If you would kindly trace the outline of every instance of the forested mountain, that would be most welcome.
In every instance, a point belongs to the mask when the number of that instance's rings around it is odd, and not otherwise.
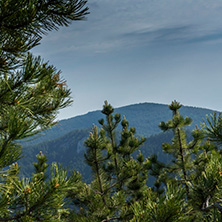
[[[115,112],[125,116],[130,123],[130,126],[136,127],[137,134],[147,137],[162,132],[157,125],[162,121],[166,121],[172,117],[172,115],[167,105],[152,103],[142,103],[121,107],[115,109]],[[58,124],[49,130],[45,131],[40,135],[36,136],[36,139],[30,141],[22,144],[23,146],[27,146],[31,144],[35,144],[40,143],[45,141],[54,140],[75,130],[91,128],[93,124],[98,125],[98,120],[103,117],[102,113],[98,109],[98,111],[89,112],[89,113],[71,118],[65,120],[61,120]],[[181,114],[184,116],[188,116],[193,119],[193,123],[191,129],[195,127],[195,124],[199,126],[205,116],[210,114],[214,112],[213,110],[195,107],[183,106],[181,109]]]
[[[90,176],[90,168],[85,164],[84,155],[85,149],[84,142],[89,135],[93,123],[98,125],[98,120],[104,115],[99,111],[95,111],[87,114],[60,121],[57,126],[45,132],[45,135],[41,136],[34,140],[23,144],[24,157],[18,163],[22,165],[21,172],[27,176],[33,167],[32,162],[35,161],[35,156],[41,151],[46,155],[50,163],[54,161],[58,162],[70,169],[74,169],[80,172],[83,176],[86,182]],[[141,150],[145,157],[147,157],[153,154],[157,154],[159,159],[162,161],[167,161],[166,154],[162,157],[163,152],[161,146],[162,142],[170,142],[173,136],[171,132],[162,133],[158,126],[161,121],[166,121],[171,118],[172,114],[171,114],[167,105],[148,103],[144,103],[118,108],[114,111],[125,116],[127,120],[129,120],[131,126],[135,127],[138,136],[145,136],[147,139]],[[213,110],[185,106],[181,108],[181,112],[184,116],[188,116],[192,118],[193,122],[190,127],[192,130],[196,125],[200,125],[206,115],[213,113]]]

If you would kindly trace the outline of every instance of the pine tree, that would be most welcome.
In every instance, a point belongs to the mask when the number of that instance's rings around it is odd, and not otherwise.
[[[124,117],[121,122],[121,117],[119,113],[113,114],[114,110],[112,106],[106,102],[105,103],[102,112],[106,116],[106,120],[102,119],[99,122],[103,128],[99,129],[95,126],[93,126],[93,130],[85,143],[87,147],[87,151],[85,155],[86,161],[92,169],[93,177],[92,181],[81,194],[83,207],[75,219],[77,221],[82,221],[88,219],[88,221],[111,221],[115,220],[120,221],[129,221],[133,214],[131,205],[142,198],[147,188],[146,184],[148,171],[148,161],[144,159],[142,154],[138,152],[135,159],[135,153],[146,139],[142,138],[137,138],[135,135],[135,128],[131,127],[129,129],[129,123]],[[116,134],[120,121],[122,126],[121,136],[119,140]]]
[[[0,108],[0,175],[1,181],[0,200],[0,221],[59,221],[64,203],[65,195],[70,186],[74,186],[74,182],[79,177],[75,176],[67,179],[67,173],[55,164],[52,167],[50,178],[45,179],[46,160],[43,154],[37,155],[38,163],[35,164],[36,172],[31,179],[22,179],[18,177],[19,167],[15,163],[21,156],[22,150],[20,145],[18,145],[18,141],[31,136],[55,124],[55,119],[59,110],[67,106],[71,103],[70,91],[66,85],[66,82],[62,79],[61,74],[56,68],[38,57],[33,56],[30,52],[31,49],[39,44],[43,35],[52,30],[57,30],[62,26],[68,26],[73,20],[82,20],[88,12],[86,5],[86,1],[78,0],[72,0],[68,1],[60,0],[5,0],[0,2]],[[4,169],[12,164],[14,164],[7,170]]]
[[[43,34],[53,29],[57,30],[61,26],[66,26],[73,20],[82,20],[87,12],[87,7],[84,8],[86,1],[77,1],[49,0],[45,1],[41,0],[31,0],[27,1],[19,0],[7,0],[5,1],[0,1],[0,93],[0,104],[1,108],[0,113],[0,167],[4,167],[14,162],[20,157],[21,153],[18,145],[12,141],[14,141],[22,139],[32,135],[43,129],[53,125],[58,110],[67,106],[71,103],[70,91],[67,87],[65,82],[60,76],[60,71],[57,71],[55,67],[46,63],[39,57],[35,57],[29,52],[31,48],[39,44]]]
[[[160,214],[166,215],[166,217],[156,220],[158,221],[165,221],[167,217],[167,216],[164,212],[173,212],[171,208],[164,208],[168,202],[160,201],[170,198],[166,196],[169,186],[180,186],[178,195],[180,195],[184,191],[186,195],[184,196],[182,207],[179,211],[175,211],[175,213],[181,212],[175,215],[172,214],[171,217],[177,216],[181,219],[171,220],[174,221],[220,221],[220,213],[222,208],[220,205],[221,191],[221,168],[221,151],[206,138],[204,140],[204,132],[198,128],[192,131],[193,140],[187,142],[187,137],[185,127],[191,124],[192,120],[190,118],[181,116],[179,112],[181,106],[178,102],[174,101],[168,106],[173,113],[173,119],[166,122],[161,122],[159,126],[163,131],[172,130],[174,134],[172,141],[172,144],[164,143],[162,145],[163,151],[171,155],[172,157],[172,161],[166,164],[159,162],[157,157],[153,156],[149,158],[151,175],[156,177],[155,185],[157,193],[157,199],[151,200],[151,204],[156,204],[158,210],[164,211]],[[181,200],[182,196],[175,196],[176,192],[171,196],[172,200]],[[149,215],[150,204],[143,215]],[[160,212],[157,211],[153,216],[157,218]],[[140,204],[134,208],[138,211],[137,207],[141,208],[143,205]],[[212,133],[213,129],[209,132]],[[206,128],[208,131],[210,128]],[[152,209],[151,212],[155,212]]]
[[[162,145],[163,151],[172,155],[172,160],[170,164],[162,166],[157,174],[157,178],[161,170],[163,174],[158,178],[165,182],[165,183],[172,180],[177,180],[178,184],[183,184],[186,190],[187,198],[189,197],[189,189],[190,177],[194,168],[194,164],[193,162],[192,155],[194,155],[198,152],[200,144],[203,138],[201,130],[197,129],[193,131],[192,136],[193,134],[193,140],[187,143],[187,140],[185,131],[185,127],[190,125],[193,121],[188,117],[184,118],[180,115],[179,110],[182,105],[176,101],[173,101],[169,107],[173,114],[172,120],[165,122],[160,122],[159,127],[164,131],[172,130],[174,134],[174,138],[172,140],[172,144],[164,143]],[[151,159],[154,165],[161,165]]]

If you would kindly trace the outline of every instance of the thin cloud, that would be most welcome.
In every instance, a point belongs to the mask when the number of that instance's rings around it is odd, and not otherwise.
[[[182,44],[202,42],[216,41],[220,40],[220,33],[215,33],[211,30],[222,30],[221,22],[221,9],[222,3],[196,0],[197,1],[171,0],[167,1],[133,0],[125,0],[121,1],[117,0],[90,0],[88,4],[91,14],[88,15],[88,21],[74,22],[69,29],[64,28],[57,32],[50,33],[43,41],[42,48],[43,52],[46,48],[48,54],[58,54],[64,52],[76,52],[83,55],[89,53],[108,53],[112,51],[118,51],[126,47],[131,48],[149,45],[158,43],[165,44]],[[55,48],[54,45],[60,46]]]
[[[126,33],[122,35],[122,38],[129,39],[133,39],[134,41],[150,43],[161,42],[178,41],[183,41],[187,38],[188,34],[192,30],[192,26],[180,26],[176,27],[167,27],[161,28],[154,30],[137,30],[132,32]]]

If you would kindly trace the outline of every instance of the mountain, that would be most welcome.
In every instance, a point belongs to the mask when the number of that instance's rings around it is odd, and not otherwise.
[[[165,121],[169,120],[172,116],[172,114],[167,105],[152,103],[142,103],[121,107],[115,109],[115,112],[125,116],[128,121],[129,121],[130,125],[136,128],[138,134],[147,137],[161,132],[158,125],[161,121]],[[50,129],[37,136],[32,140],[22,144],[25,146],[27,146],[55,139],[61,137],[66,134],[78,129],[83,129],[92,128],[92,124],[98,125],[98,120],[103,118],[103,114],[99,111],[94,111],[86,114],[60,121],[57,125]],[[193,119],[193,123],[191,129],[200,124],[205,116],[210,114],[214,112],[213,110],[195,107],[183,106],[180,110],[182,115],[191,117]]]
[[[32,164],[35,160],[35,156],[41,151],[47,156],[49,164],[54,161],[61,163],[62,165],[78,171],[82,174],[85,181],[90,181],[90,169],[84,162],[84,150],[85,152],[84,142],[88,136],[93,123],[97,124],[98,120],[102,118],[103,116],[100,111],[95,111],[87,114],[60,121],[58,125],[51,129],[45,132],[37,138],[28,142],[22,143],[24,156],[18,163],[22,166],[21,171],[23,175],[30,175],[34,168],[33,168]],[[172,118],[172,114],[167,105],[148,103],[144,103],[142,104],[136,104],[115,109],[115,112],[118,112],[125,116],[129,121],[130,125],[135,127],[138,135],[147,137],[147,140],[141,149],[142,153],[147,157],[153,154],[157,154],[159,159],[166,162],[170,159],[162,152],[161,144],[164,142],[170,142],[172,138],[172,133],[162,133],[158,126],[161,121],[166,121]],[[192,117],[193,123],[188,130],[194,129],[195,125],[200,125],[200,124],[206,116],[214,112],[213,110],[185,106],[181,108],[181,115]]]

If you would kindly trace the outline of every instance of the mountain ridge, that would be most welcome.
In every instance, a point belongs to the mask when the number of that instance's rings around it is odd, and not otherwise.
[[[124,115],[129,122],[131,126],[136,127],[137,133],[143,136],[149,136],[160,132],[158,125],[161,121],[166,121],[172,117],[171,111],[169,110],[168,105],[156,103],[150,103],[147,102],[143,103],[133,104],[121,107],[115,108],[115,113],[119,113],[123,116]],[[32,140],[25,144],[34,144],[43,142],[49,140],[53,139],[56,137],[60,137],[74,130],[78,129],[82,129],[91,128],[93,124],[98,125],[98,120],[103,118],[103,114],[98,110],[94,110],[96,111],[91,111],[86,114],[80,115],[63,120],[59,121],[57,125],[50,129],[37,136]],[[194,120],[194,124],[199,126],[203,119],[208,115],[212,113],[218,111],[203,108],[188,106],[182,106],[181,111],[182,115],[191,117]]]

